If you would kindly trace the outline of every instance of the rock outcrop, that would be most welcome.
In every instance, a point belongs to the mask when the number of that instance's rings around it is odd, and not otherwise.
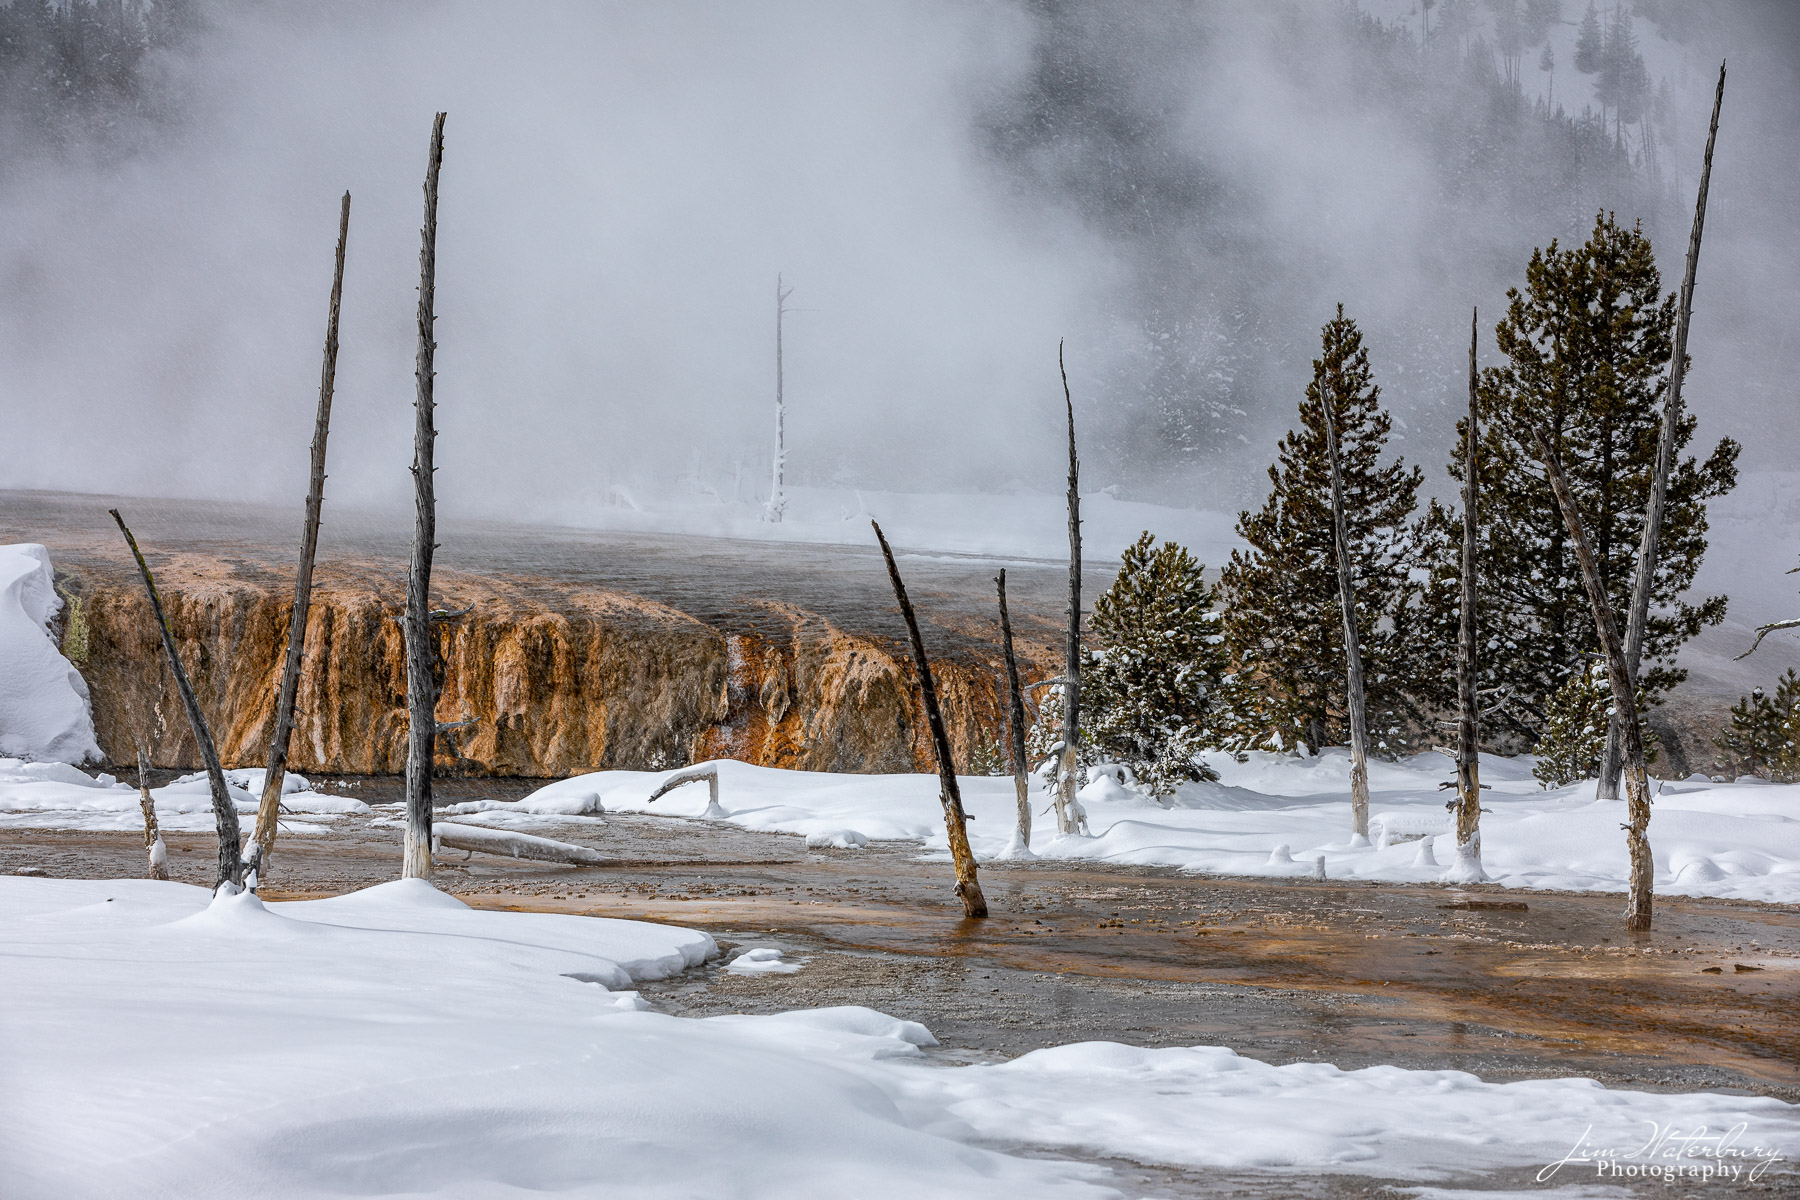
[[[548,778],[607,767],[655,769],[716,757],[811,770],[867,772],[933,770],[910,661],[897,641],[843,628],[821,615],[784,602],[748,601],[754,620],[704,619],[638,596],[560,581],[439,573],[433,601],[470,612],[439,631],[443,676],[439,767],[447,772]],[[321,572],[310,616],[290,765],[301,772],[383,774],[404,769],[406,722],[400,584],[380,570],[339,563]],[[174,635],[227,766],[257,766],[266,759],[291,603],[291,584],[234,571],[228,561],[176,552],[156,568]],[[111,760],[128,763],[141,736],[156,766],[197,768],[197,753],[162,658],[147,600],[129,580],[76,573],[69,582],[84,594],[90,651],[82,670],[92,693],[97,737]],[[995,648],[965,634],[933,664],[958,759],[994,745],[1004,719]],[[1050,662],[1049,643],[1026,652]]]

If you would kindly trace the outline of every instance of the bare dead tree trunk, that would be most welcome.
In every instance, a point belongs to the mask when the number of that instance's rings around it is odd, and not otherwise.
[[[1002,636],[1003,654],[1008,687],[1008,751],[1015,784],[1017,815],[1015,839],[1020,849],[1028,853],[1032,822],[1024,717],[1023,696],[1018,672],[1006,595],[1006,571],[1002,569],[996,579]]]
[[[110,511],[132,553],[147,591],[165,651],[207,774],[218,839],[218,870],[214,889],[227,883],[237,886],[242,883],[241,836],[237,814],[226,783],[213,740],[191,684],[175,648],[171,630],[152,574],[132,534],[124,522],[118,508]]]
[[[778,272],[777,288],[775,431],[775,443],[772,470],[772,486],[770,498],[765,510],[765,519],[774,524],[782,521],[785,510],[785,413],[784,390],[783,330],[786,309],[785,302],[792,294],[793,288],[784,288],[782,278]]]
[[[1478,311],[1472,311],[1469,357],[1468,412],[1465,446],[1460,594],[1460,617],[1457,650],[1458,702],[1456,860],[1452,873],[1462,882],[1477,882],[1487,879],[1481,863],[1479,773],[1479,715],[1476,678],[1478,453],[1477,364]]]
[[[1650,797],[1644,749],[1631,676],[1624,649],[1577,505],[1548,438],[1541,428],[1533,426],[1532,431],[1539,455],[1554,492],[1579,563],[1607,666],[1614,708],[1620,718],[1624,753],[1623,774],[1628,810],[1625,828],[1630,864],[1629,890],[1625,921],[1629,931],[1648,931],[1652,925],[1653,861],[1647,835],[1650,812]]]
[[[952,752],[942,720],[933,678],[917,621],[889,545],[878,524],[871,521],[882,551],[891,582],[908,631],[940,779],[940,797],[945,817],[947,835],[958,881],[955,891],[961,897],[966,918],[985,918],[989,912],[977,878],[977,865],[967,838],[966,820],[954,767]]]
[[[149,782],[149,765],[146,744],[140,736],[136,740],[140,802],[145,826],[145,842],[149,879],[165,881],[169,878],[166,865],[166,848],[161,838],[159,825]]]
[[[1624,650],[1635,690],[1658,556],[1660,535],[1681,412],[1681,389],[1684,382],[1688,333],[1712,164],[1727,71],[1722,63],[1716,91],[1678,304],[1668,384],[1654,470],[1634,577]],[[1621,768],[1620,721],[1616,715],[1610,720],[1597,798],[1617,800]]]
[[[440,111],[434,119],[424,190],[425,201],[420,258],[421,272],[417,320],[415,461],[411,467],[415,486],[415,529],[409,570],[405,628],[409,729],[406,781],[407,822],[402,877],[430,879],[432,868],[432,777],[436,740],[436,632],[429,597],[432,558],[435,547],[434,444],[434,352],[435,250],[439,172],[441,168],[445,114]]]
[[[1078,481],[1078,459],[1071,397],[1063,355],[1063,345],[1059,340],[1059,370],[1064,388],[1067,418],[1069,467],[1067,500],[1070,560],[1068,623],[1065,650],[1065,670],[1063,684],[1062,763],[1055,803],[1059,834],[1068,835],[1081,832],[1084,820],[1076,793],[1079,782],[1081,619],[1081,544]]]
[[[277,833],[279,805],[284,783],[303,654],[322,505],[327,442],[338,349],[338,334],[351,197],[348,191],[342,197],[320,387],[311,452],[309,487],[306,499],[302,541],[281,684],[275,712],[275,722],[255,830],[256,846],[252,853],[253,868],[265,877]]]
[[[1320,396],[1325,425],[1332,493],[1332,507],[1347,669],[1347,699],[1351,744],[1351,788],[1353,839],[1367,840],[1369,803],[1367,764],[1367,737],[1362,666],[1354,603],[1354,590],[1349,552],[1338,444],[1332,403],[1331,384],[1328,373],[1321,378]]]

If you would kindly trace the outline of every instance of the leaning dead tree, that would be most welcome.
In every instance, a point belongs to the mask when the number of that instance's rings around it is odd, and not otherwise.
[[[940,798],[944,813],[948,840],[958,880],[955,891],[961,897],[966,918],[985,918],[989,912],[977,876],[976,862],[967,838],[966,817],[955,772],[952,752],[942,719],[933,678],[917,621],[889,545],[878,524],[870,521],[880,545],[893,589],[907,627],[940,780]]]
[[[1457,775],[1456,860],[1450,876],[1458,882],[1480,882],[1487,878],[1481,862],[1479,756],[1479,710],[1477,702],[1476,631],[1478,590],[1477,585],[1478,415],[1477,335],[1478,310],[1472,311],[1468,383],[1468,413],[1465,440],[1459,624],[1457,648],[1458,732],[1456,752]]]
[[[686,784],[703,781],[708,783],[709,796],[707,808],[702,815],[703,820],[724,820],[729,816],[719,803],[719,783],[717,763],[706,763],[681,769],[668,776],[647,798],[647,803],[653,802],[677,788]]]
[[[1004,661],[1008,690],[1007,750],[1015,785],[1017,812],[1017,820],[1013,842],[1008,848],[1008,857],[1030,856],[1030,838],[1032,822],[1023,699],[1016,659],[1006,593],[1006,572],[1002,568],[996,579]]]
[[[770,499],[765,508],[765,520],[775,524],[781,522],[786,504],[784,487],[785,465],[785,413],[784,390],[783,331],[787,300],[794,290],[783,286],[782,276],[778,274],[776,294],[776,381],[775,404],[775,440],[772,470],[772,486]]]
[[[213,740],[193,689],[175,647],[171,630],[152,574],[131,532],[116,508],[108,512],[114,518],[130,549],[147,592],[165,652],[207,775],[218,840],[218,866],[215,889],[228,883],[236,887],[242,883],[241,837],[237,813],[226,783]]]
[[[145,845],[147,854],[149,879],[166,881],[169,877],[166,866],[166,848],[161,837],[149,781],[149,765],[147,748],[141,737],[136,741],[140,802],[145,828]]]
[[[1541,427],[1532,426],[1532,435],[1570,536],[1588,595],[1607,670],[1614,709],[1620,718],[1623,752],[1623,775],[1627,804],[1626,834],[1629,857],[1628,902],[1625,917],[1627,930],[1649,931],[1652,921],[1653,861],[1647,835],[1651,804],[1644,747],[1629,665],[1591,545],[1587,537],[1578,508],[1551,442]]]
[[[290,619],[283,673],[275,713],[275,721],[255,829],[252,862],[259,873],[266,873],[275,842],[303,656],[321,514],[330,413],[334,393],[340,313],[351,197],[348,191],[342,197],[332,288],[330,295],[320,388],[311,453],[309,481],[293,608]]]
[[[1685,374],[1689,325],[1709,186],[1711,165],[1721,111],[1726,72],[1722,62],[1716,91],[1678,304],[1670,365],[1670,374],[1651,485],[1634,576],[1624,651],[1635,690],[1657,561],[1669,478],[1673,467],[1676,437],[1681,416],[1681,390]],[[1617,799],[1621,768],[1621,723],[1616,713],[1609,723],[1598,793],[1600,799]]]
[[[1352,840],[1366,843],[1368,834],[1369,797],[1367,763],[1367,737],[1362,666],[1355,612],[1355,597],[1350,560],[1338,442],[1336,432],[1331,381],[1328,370],[1321,380],[1319,391],[1326,435],[1330,476],[1335,551],[1337,560],[1346,660],[1347,698],[1351,746]]]
[[[1082,567],[1078,480],[1079,471],[1071,395],[1064,363],[1063,344],[1059,341],[1059,369],[1065,394],[1068,435],[1068,481],[1067,504],[1070,551],[1068,624],[1065,645],[1065,669],[1061,687],[1063,705],[1061,766],[1055,800],[1059,835],[1081,833],[1085,820],[1076,794],[1079,783],[1081,620],[1081,571]]]
[[[425,182],[417,320],[415,457],[412,466],[415,496],[415,529],[410,562],[404,626],[409,724],[406,782],[407,819],[402,877],[429,879],[432,869],[432,775],[437,734],[435,714],[437,696],[435,620],[429,602],[431,567],[435,547],[434,444],[434,349],[435,252],[439,171],[441,167],[445,113],[439,112],[434,119]]]

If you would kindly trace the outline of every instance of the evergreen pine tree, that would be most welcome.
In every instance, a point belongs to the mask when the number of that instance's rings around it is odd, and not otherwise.
[[[1409,691],[1411,638],[1405,637],[1414,531],[1410,523],[1422,474],[1400,461],[1380,462],[1392,419],[1381,407],[1360,332],[1341,307],[1322,332],[1322,353],[1300,409],[1301,426],[1285,435],[1269,475],[1273,488],[1261,511],[1240,513],[1237,530],[1250,549],[1234,552],[1219,585],[1225,600],[1224,631],[1244,698],[1237,746],[1285,750],[1343,743],[1347,737],[1345,656],[1331,510],[1329,468],[1319,392],[1328,387],[1339,439],[1372,750],[1389,757],[1398,752],[1418,713]]]
[[[1579,28],[1574,58],[1574,67],[1583,74],[1596,74],[1601,70],[1604,52],[1604,37],[1595,3],[1590,0]]]
[[[1580,508],[1619,627],[1624,627],[1661,418],[1675,297],[1660,297],[1660,281],[1648,239],[1603,213],[1585,246],[1534,251],[1523,290],[1509,290],[1509,311],[1495,331],[1507,363],[1484,370],[1478,397],[1482,421],[1480,486],[1485,508],[1480,547],[1483,690],[1512,698],[1500,718],[1528,742],[1536,738],[1553,695],[1598,651],[1594,622],[1562,519],[1531,445],[1530,424],[1542,425],[1554,443]],[[1639,679],[1640,702],[1667,691],[1686,675],[1672,663],[1681,644],[1724,616],[1726,597],[1712,596],[1695,605],[1682,601],[1707,548],[1705,501],[1735,485],[1738,445],[1727,437],[1703,463],[1679,458],[1671,476]],[[1454,624],[1453,593],[1428,585],[1423,625],[1448,629]],[[1691,440],[1696,421],[1691,411],[1681,417],[1677,453]],[[1464,445],[1459,437],[1449,473],[1462,478]],[[1440,553],[1433,578],[1457,567]]]
[[[1731,775],[1753,775],[1788,784],[1800,778],[1800,677],[1791,667],[1779,682],[1773,699],[1768,698],[1762,688],[1756,688],[1732,708],[1728,726],[1713,743],[1721,752],[1722,770]]]
[[[1604,662],[1594,661],[1586,670],[1574,672],[1551,698],[1535,752],[1534,776],[1551,788],[1598,777],[1613,700]],[[1655,761],[1657,741],[1653,732],[1646,726],[1643,731],[1647,761]],[[1640,696],[1639,709],[1641,717],[1645,707]]]
[[[1532,774],[1547,788],[1554,788],[1598,776],[1612,701],[1604,666],[1596,663],[1590,669],[1573,673],[1550,700],[1537,746]]]
[[[1082,731],[1098,756],[1128,766],[1153,797],[1170,795],[1180,783],[1218,778],[1195,754],[1219,744],[1220,734],[1234,724],[1227,677],[1229,666],[1218,613],[1213,610],[1216,593],[1203,579],[1204,568],[1181,546],[1165,541],[1159,549],[1147,531],[1125,553],[1117,580],[1096,602],[1090,629],[1096,648],[1088,652],[1082,670],[1082,695],[1089,712]]]

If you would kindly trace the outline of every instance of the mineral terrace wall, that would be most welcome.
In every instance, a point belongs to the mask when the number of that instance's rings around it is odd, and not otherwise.
[[[444,673],[438,720],[454,727],[440,737],[439,767],[448,772],[549,778],[607,767],[653,769],[716,757],[811,770],[867,772],[932,770],[931,754],[910,658],[890,639],[850,632],[801,607],[762,601],[753,628],[718,625],[637,596],[567,583],[440,573],[433,601],[470,612],[438,632]],[[340,569],[313,594],[290,764],[301,772],[376,774],[403,770],[406,727],[400,584],[391,574]],[[291,583],[245,581],[216,559],[176,553],[158,567],[159,585],[178,645],[226,766],[260,766],[266,757],[291,605]],[[125,579],[76,572],[63,578],[82,597],[91,653],[81,669],[90,686],[99,743],[115,763],[131,762],[140,736],[155,766],[194,769],[200,764],[141,589]],[[996,648],[966,639],[933,666],[958,759],[977,746],[993,746],[1003,722]],[[1047,645],[1021,651],[1048,659]]]

